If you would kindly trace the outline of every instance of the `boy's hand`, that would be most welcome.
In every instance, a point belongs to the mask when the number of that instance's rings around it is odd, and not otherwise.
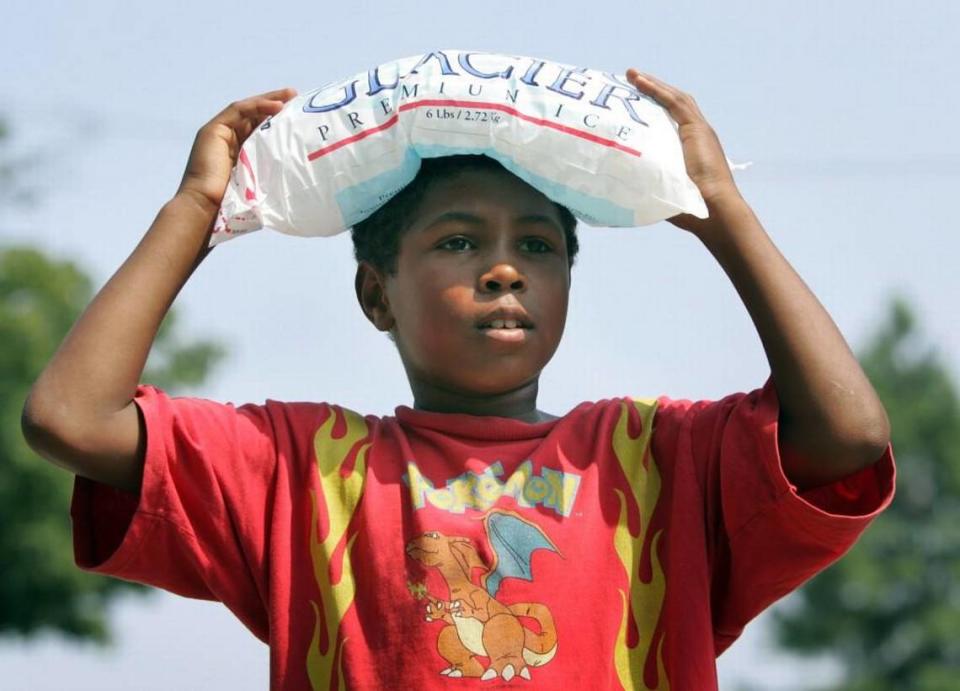
[[[184,174],[177,194],[190,198],[212,213],[216,213],[221,203],[233,168],[236,164],[241,146],[246,139],[266,118],[279,112],[285,103],[298,94],[292,87],[265,93],[232,103],[201,128],[196,136]]]
[[[718,137],[699,109],[693,97],[650,75],[631,68],[626,71],[627,80],[642,93],[652,97],[667,110],[679,126],[679,135],[682,145],[687,172],[700,191],[712,216],[714,209],[728,203],[744,203],[732,175]],[[700,219],[688,213],[667,219],[676,226],[697,234],[711,225],[713,219]]]

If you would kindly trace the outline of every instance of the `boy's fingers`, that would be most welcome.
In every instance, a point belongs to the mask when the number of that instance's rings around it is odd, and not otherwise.
[[[297,95],[296,89],[288,87],[282,89],[266,92],[252,97],[252,99],[257,99],[274,100],[286,102]]]
[[[269,92],[233,102],[214,118],[214,122],[219,122],[234,127],[253,121],[259,121],[269,115],[275,114],[281,110],[285,103],[298,94],[295,89],[287,88]]]
[[[678,124],[685,124],[704,119],[693,97],[651,75],[640,72],[634,68],[629,68],[626,74],[629,81],[641,91],[652,96],[669,111]]]
[[[297,95],[297,91],[291,87],[267,92],[236,101],[233,105],[245,104],[266,101],[276,101],[285,102]]]
[[[683,105],[681,102],[681,92],[677,89],[666,83],[650,75],[632,69],[629,73],[633,77],[631,80],[634,85],[652,95],[680,122],[677,116]]]

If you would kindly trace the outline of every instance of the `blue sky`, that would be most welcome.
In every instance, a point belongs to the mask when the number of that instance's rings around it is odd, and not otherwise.
[[[231,100],[282,86],[309,89],[397,57],[445,47],[517,53],[618,72],[635,65],[693,94],[733,161],[754,161],[736,180],[775,243],[823,303],[855,350],[868,338],[893,290],[904,294],[918,311],[925,338],[935,342],[954,373],[960,371],[960,329],[956,259],[960,245],[955,209],[960,174],[958,4],[951,2],[613,2],[374,3],[120,2],[55,3],[41,0],[5,12],[0,48],[0,111],[12,124],[15,150],[42,161],[24,176],[39,192],[39,205],[0,211],[1,241],[29,241],[86,266],[101,285],[128,256],[162,204],[175,192],[195,131]],[[582,229],[565,340],[541,379],[540,408],[559,415],[582,401],[619,395],[713,398],[761,386],[770,370],[750,318],[725,274],[697,239],[665,223],[637,229]],[[368,413],[388,413],[411,396],[392,345],[365,321],[353,296],[350,238],[303,239],[263,231],[218,247],[176,300],[184,334],[225,341],[231,356],[197,395],[234,402],[274,399],[328,400]],[[33,646],[0,644],[0,664],[15,688],[57,688],[138,689],[208,686],[265,689],[268,653],[222,607],[159,594],[116,607],[120,647],[110,653],[65,648],[52,638]],[[768,689],[791,689],[810,669],[774,656],[765,647],[769,634],[762,616],[720,661],[722,688],[749,681]]]

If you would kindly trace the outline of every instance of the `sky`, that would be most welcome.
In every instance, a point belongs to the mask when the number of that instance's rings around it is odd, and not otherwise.
[[[0,243],[26,242],[83,265],[101,286],[126,258],[177,186],[197,129],[231,101],[286,85],[305,91],[399,57],[445,47],[527,55],[621,73],[633,65],[693,94],[733,162],[753,162],[736,181],[776,245],[821,301],[855,351],[869,339],[895,293],[905,296],[917,313],[922,341],[933,342],[954,374],[960,372],[960,327],[955,257],[960,249],[956,205],[960,173],[959,4],[946,0],[911,4],[881,1],[729,2],[549,2],[345,3],[271,2],[57,3],[39,0],[5,11],[0,39],[0,112],[12,129],[12,155],[25,157],[21,179],[36,191],[36,204],[0,209]],[[583,401],[623,395],[710,399],[760,387],[770,371],[749,315],[725,274],[700,241],[666,222],[640,228],[605,229],[582,226],[565,339],[541,378],[539,408],[560,415]],[[389,414],[412,397],[391,343],[368,324],[355,302],[350,237],[298,238],[262,231],[225,243],[204,262],[176,300],[182,337],[220,339],[230,355],[195,394],[221,401],[322,400],[372,414]],[[111,611],[119,644],[111,652],[68,646],[52,635],[30,645],[0,640],[0,664],[10,689],[99,689],[235,688],[266,689],[268,652],[220,605],[159,594],[119,602]],[[773,651],[767,612],[718,660],[721,688],[796,689],[805,681],[830,679],[834,665],[788,658]]]

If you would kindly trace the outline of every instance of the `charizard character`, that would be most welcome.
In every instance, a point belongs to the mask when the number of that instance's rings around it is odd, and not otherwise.
[[[407,543],[406,554],[424,565],[437,568],[448,586],[449,596],[445,601],[427,594],[426,622],[440,621],[444,623],[437,640],[438,653],[450,664],[439,673],[452,678],[473,676],[488,681],[499,676],[508,681],[517,675],[527,680],[531,678],[529,668],[545,665],[555,656],[557,648],[557,634],[551,611],[541,603],[502,604],[496,597],[503,579],[512,577],[532,581],[531,556],[535,549],[548,549],[559,554],[558,550],[538,526],[514,513],[499,509],[487,513],[482,519],[494,557],[493,565],[485,564],[470,539],[433,532],[424,533]],[[523,626],[520,617],[528,617],[539,622],[539,633]],[[485,569],[477,585],[472,578],[473,568]],[[490,662],[484,667],[479,657],[487,658]]]

